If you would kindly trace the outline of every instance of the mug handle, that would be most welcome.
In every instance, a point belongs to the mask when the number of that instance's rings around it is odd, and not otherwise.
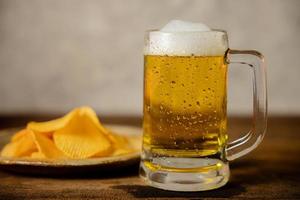
[[[253,94],[253,115],[252,128],[247,134],[240,138],[234,141],[227,144],[226,151],[227,160],[231,161],[247,154],[258,146],[263,139],[266,131],[267,123],[267,90],[266,71],[266,67],[264,63],[264,58],[262,54],[256,51],[252,50],[235,50],[230,49],[226,52],[225,61],[229,64],[239,64],[249,66],[252,70]]]

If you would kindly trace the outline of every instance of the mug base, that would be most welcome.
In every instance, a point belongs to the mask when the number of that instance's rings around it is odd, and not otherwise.
[[[229,168],[228,162],[221,161],[220,159],[210,158],[170,158],[164,159],[160,158],[156,158],[151,161],[142,160],[140,167],[140,176],[151,186],[165,190],[190,192],[212,190],[220,187],[224,185],[228,182],[230,173]]]

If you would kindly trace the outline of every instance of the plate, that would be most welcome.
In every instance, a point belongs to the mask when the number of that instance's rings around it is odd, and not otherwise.
[[[142,129],[134,126],[117,125],[115,124],[113,125],[104,125],[109,129],[118,134],[128,136],[136,136],[137,140],[133,141],[132,144],[136,150],[135,152],[117,156],[97,158],[93,158],[73,160],[36,160],[24,159],[0,157],[0,169],[2,169],[20,173],[30,174],[45,175],[61,175],[96,172],[97,173],[101,172],[104,173],[108,171],[117,171],[117,170],[130,167],[138,163],[140,159],[141,146],[142,140]],[[12,135],[22,128],[15,128],[11,129],[5,129],[0,131],[0,150],[9,142]]]

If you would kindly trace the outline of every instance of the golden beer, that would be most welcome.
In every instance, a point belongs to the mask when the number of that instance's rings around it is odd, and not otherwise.
[[[262,140],[266,129],[266,120],[267,104],[265,70],[263,56],[257,51],[251,51],[232,50],[228,48],[227,32],[220,30],[213,30],[204,24],[173,20],[160,29],[146,32],[144,50],[144,74],[143,145],[139,173],[142,178],[151,186],[167,190],[178,191],[200,191],[213,189],[223,186],[228,182],[230,174],[229,161],[240,157],[255,149]],[[227,63],[233,63],[250,66],[253,74],[253,113],[254,117],[252,129],[242,137],[228,143],[227,128]]]
[[[173,56],[145,55],[144,94],[144,112],[143,129],[144,127],[143,147],[145,151],[151,151],[152,154],[162,155],[170,157],[200,157],[211,156],[223,150],[227,140],[226,129],[226,85],[227,67],[223,56]]]

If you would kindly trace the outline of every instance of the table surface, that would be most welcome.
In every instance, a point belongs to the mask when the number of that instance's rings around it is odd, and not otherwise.
[[[86,175],[77,175],[66,177],[40,177],[9,173],[10,172],[0,171],[0,199],[110,199],[199,199],[243,199],[247,198],[254,199],[268,198],[281,199],[300,199],[300,143],[299,139],[300,129],[300,117],[272,117],[269,119],[268,130],[265,139],[259,147],[248,155],[230,163],[231,171],[231,177],[226,186],[212,191],[186,193],[166,191],[153,188],[146,185],[143,182],[138,176],[138,165],[117,172],[92,174]],[[35,119],[46,119],[51,117],[39,116],[8,116],[0,118],[0,128],[4,128],[24,125],[28,120]],[[250,120],[235,117],[229,120],[229,134],[235,133],[246,132],[249,127]],[[141,122],[140,118],[130,117],[106,117],[101,120],[105,122],[134,125],[140,126]]]

